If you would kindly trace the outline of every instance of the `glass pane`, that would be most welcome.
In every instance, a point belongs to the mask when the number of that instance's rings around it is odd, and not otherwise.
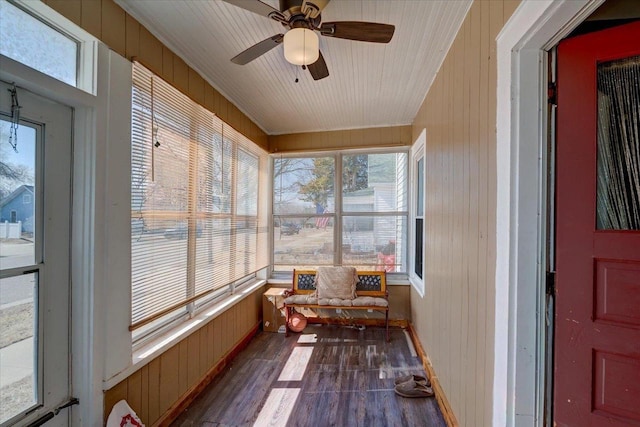
[[[417,163],[417,184],[416,207],[416,217],[422,217],[424,213],[424,158],[421,158]]]
[[[235,267],[234,274],[235,278],[253,273],[256,269],[257,235],[257,223],[255,219],[237,220],[235,231]]]
[[[414,271],[416,275],[420,278],[422,278],[423,264],[423,218],[419,218],[415,220],[415,243],[414,266]]]
[[[274,214],[314,214],[331,213],[335,211],[334,185],[335,163],[333,157],[319,157],[315,158],[288,158],[274,159]]]
[[[384,212],[405,211],[407,204],[406,192],[407,180],[407,153],[388,153],[384,154],[343,155],[343,212]]]
[[[244,215],[257,216],[258,196],[258,158],[242,150],[238,150],[238,175],[236,196],[237,212],[238,215]]]
[[[30,273],[8,278],[0,279],[0,423],[24,412],[35,405],[38,399],[37,392],[37,316],[36,283],[37,277],[35,273]]]
[[[598,95],[598,130],[597,134],[598,156],[597,207],[597,229],[640,230],[640,56],[618,60],[599,64],[597,73]]]
[[[169,220],[150,217],[144,219],[145,233],[132,233],[132,322],[136,322],[171,306],[177,302],[186,298],[187,266],[187,242],[188,228],[186,219],[182,220]]]
[[[203,227],[203,231],[196,240],[196,250],[195,293],[199,294],[212,288],[218,288],[228,284],[233,280],[233,272],[230,267],[232,263],[232,255],[229,249],[232,247],[232,221],[228,218],[212,218],[204,221]]]
[[[35,234],[35,187],[36,141],[36,130],[22,125],[13,130],[10,122],[0,118],[0,268],[4,269],[27,266],[35,264],[34,238]]]
[[[274,263],[277,267],[276,270],[292,270],[293,268],[316,267],[320,265],[333,265],[334,240],[333,235],[333,217],[310,216],[305,218],[279,217],[274,218]]]
[[[71,85],[76,86],[76,79],[78,48],[78,43],[72,39],[6,1],[0,1],[0,10],[0,53],[63,82]]]
[[[389,272],[407,272],[404,263],[405,258],[404,253],[406,230],[406,217],[402,216],[344,216],[342,226],[342,264],[353,266],[363,270],[369,269],[382,270]]]

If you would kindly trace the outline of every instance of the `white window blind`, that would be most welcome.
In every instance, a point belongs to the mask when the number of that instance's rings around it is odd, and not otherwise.
[[[266,153],[224,122],[139,64],[134,62],[133,74],[132,129],[132,331],[165,316],[172,318],[193,309],[194,304],[212,293],[256,272],[267,265],[266,247],[266,218],[261,218],[259,203],[260,192],[265,188]]]

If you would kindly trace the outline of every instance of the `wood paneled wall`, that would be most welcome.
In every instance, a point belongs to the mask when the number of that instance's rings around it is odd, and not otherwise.
[[[124,57],[137,60],[187,95],[196,102],[213,112],[219,117],[265,150],[269,148],[266,134],[233,104],[224,97],[181,59],[166,47],[144,27],[112,0],[42,0],[50,7],[105,43],[111,49]]]
[[[339,149],[402,146],[412,145],[412,126],[387,127],[332,131],[277,135],[268,136],[270,152],[284,152],[332,150]]]
[[[224,362],[226,357],[256,328],[261,320],[262,306],[262,295],[265,289],[260,288],[206,324],[150,362],[124,380],[105,392],[105,419],[108,415],[114,404],[124,398],[134,410],[146,426],[152,426],[160,420],[194,389],[215,372],[218,364]]]
[[[427,353],[460,425],[473,426],[491,425],[494,351],[494,319],[496,164],[496,37],[520,1],[483,0],[474,2],[443,63],[413,124],[413,139],[426,127],[426,194],[425,233],[426,293],[423,299],[414,290],[411,297],[412,323]]]

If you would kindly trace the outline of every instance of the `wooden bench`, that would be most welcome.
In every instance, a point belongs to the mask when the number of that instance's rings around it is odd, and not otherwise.
[[[316,286],[316,271],[310,270],[294,270],[293,277],[293,287],[285,292],[285,330],[287,337],[289,332],[289,318],[297,308],[324,309],[367,310],[383,311],[385,315],[386,338],[389,342],[389,333],[388,329],[389,317],[388,292],[386,286],[386,273],[382,271],[357,271],[358,280],[356,284],[356,297],[352,299],[329,299],[320,300],[315,296]]]

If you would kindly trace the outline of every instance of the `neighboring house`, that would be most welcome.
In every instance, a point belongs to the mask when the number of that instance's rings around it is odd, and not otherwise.
[[[0,202],[0,222],[6,222],[13,223],[22,222],[22,233],[33,233],[34,229],[34,214],[35,210],[34,199],[34,186],[30,185],[21,185]]]

